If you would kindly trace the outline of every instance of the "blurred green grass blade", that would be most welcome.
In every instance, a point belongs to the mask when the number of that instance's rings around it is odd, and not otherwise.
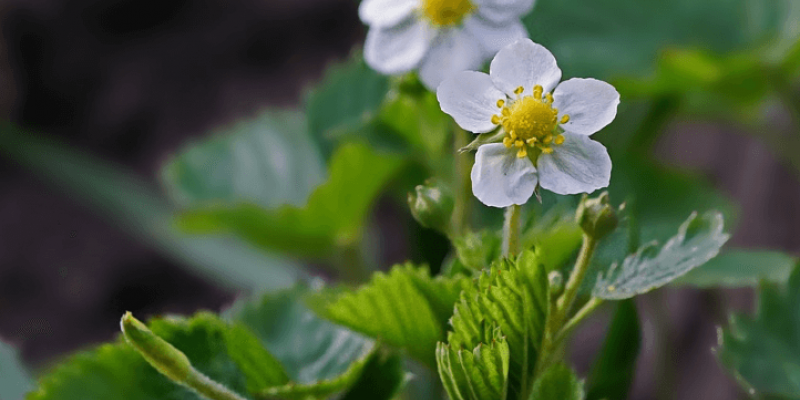
[[[22,400],[25,394],[33,388],[32,381],[26,369],[19,360],[17,350],[0,340],[0,400]]]
[[[729,326],[719,331],[716,353],[719,360],[740,383],[754,398],[773,399],[800,399],[800,314],[797,309],[800,302],[800,268],[796,268],[786,284],[780,285],[769,283],[763,284],[759,291],[759,302],[755,317],[738,314],[731,315]]]
[[[206,138],[178,152],[161,170],[161,181],[172,198],[183,207],[205,203],[223,201],[247,201],[265,208],[274,208],[285,204],[302,205],[315,187],[324,181],[325,167],[317,144],[309,134],[304,115],[294,111],[266,111],[253,118],[239,121],[230,126],[215,130]]]
[[[775,283],[783,283],[787,281],[793,269],[798,263],[798,258],[776,251],[727,250],[700,267],[696,268],[674,282],[677,285],[688,285],[703,288],[720,287],[742,287],[755,286],[763,281]]]
[[[633,381],[636,367],[636,362],[641,343],[641,334],[636,305],[631,298],[617,303],[615,312],[601,350],[592,368],[588,382],[587,400],[626,400]]]
[[[289,286],[301,276],[299,267],[276,256],[262,253],[252,247],[232,238],[205,238],[191,237],[178,232],[172,227],[173,210],[155,186],[114,165],[71,149],[53,140],[41,138],[22,130],[4,121],[0,127],[0,153],[18,163],[42,178],[59,187],[71,197],[86,204],[106,218],[176,261],[193,268],[219,283],[232,288],[259,289],[277,288]]]

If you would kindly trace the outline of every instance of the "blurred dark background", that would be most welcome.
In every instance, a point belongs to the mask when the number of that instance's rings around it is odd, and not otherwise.
[[[190,138],[200,137],[211,128],[257,112],[264,107],[300,107],[307,88],[320,78],[327,65],[346,58],[362,42],[365,32],[357,17],[356,0],[2,0],[0,7],[0,113],[28,129],[57,137],[74,146],[121,164],[147,177],[154,177],[162,161]],[[114,337],[119,317],[126,309],[144,317],[167,312],[190,313],[200,308],[218,310],[234,300],[235,294],[190,273],[98,216],[93,211],[10,162],[0,159],[0,336],[19,346],[24,360],[39,368],[68,352]],[[742,214],[731,244],[741,247],[768,247],[796,253],[800,248],[800,191],[797,176],[777,162],[764,146],[731,127],[707,122],[682,121],[671,125],[659,146],[659,156],[665,162],[701,172],[741,205]],[[644,343],[632,399],[658,398],[663,389],[673,390],[677,399],[731,399],[742,395],[718,365],[710,351],[716,342],[715,325],[724,324],[727,309],[752,310],[753,296],[750,290],[703,291],[670,288],[639,299]],[[572,353],[580,371],[586,373],[608,320],[601,314],[580,331]],[[669,388],[655,388],[661,374],[676,374]],[[669,349],[667,360],[657,354],[660,346]],[[671,327],[666,337],[655,334],[665,326]]]

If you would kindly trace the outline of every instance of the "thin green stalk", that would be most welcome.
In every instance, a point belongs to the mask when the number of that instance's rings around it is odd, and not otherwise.
[[[454,204],[454,208],[451,221],[451,236],[457,236],[463,233],[464,229],[468,226],[471,214],[471,209],[470,205],[472,200],[471,181],[470,176],[472,165],[470,152],[463,153],[459,153],[459,149],[465,146],[469,143],[468,133],[455,124],[454,125],[453,133],[454,157],[455,163],[453,175],[453,186],[455,195]]]
[[[574,268],[567,283],[563,294],[557,303],[557,311],[560,323],[566,315],[567,315],[573,304],[587,271],[598,242],[594,237],[584,234],[582,245],[579,255]]]
[[[503,255],[506,257],[514,256],[518,254],[520,250],[519,242],[520,230],[520,210],[522,208],[518,205],[512,205],[506,208],[503,231]]]
[[[190,375],[184,385],[192,389],[204,397],[211,400],[245,400],[244,398],[226,388],[222,385],[212,380],[203,374],[195,370],[195,373]]]
[[[578,311],[575,314],[570,320],[566,322],[557,335],[555,341],[557,344],[564,340],[577,326],[581,322],[599,306],[603,303],[602,299],[594,297],[588,302]]]

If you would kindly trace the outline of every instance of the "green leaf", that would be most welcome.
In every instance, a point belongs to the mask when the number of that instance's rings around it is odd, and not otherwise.
[[[502,400],[506,399],[509,368],[510,353],[509,347],[504,338],[499,335],[499,329],[493,329],[494,334],[486,338],[472,350],[458,348],[442,343],[437,343],[436,355],[438,370],[444,386],[451,400]]]
[[[536,381],[533,386],[529,400],[580,400],[584,399],[584,384],[575,374],[570,368],[562,364],[557,364],[548,368]]]
[[[351,143],[341,146],[332,157],[328,180],[311,194],[306,205],[301,208],[287,205],[274,210],[266,209],[253,204],[232,204],[201,208],[183,213],[178,222],[185,231],[195,233],[217,233],[230,231],[260,247],[292,253],[302,257],[321,257],[329,254],[339,247],[355,243],[359,239],[367,214],[380,191],[402,166],[402,159],[391,155],[377,153],[362,143]]]
[[[715,52],[727,52],[750,47],[776,37],[782,28],[782,18],[794,0],[711,0],[700,2],[689,0],[677,0],[666,3],[656,0],[613,0],[600,3],[589,0],[566,0],[562,1],[537,3],[535,8],[523,21],[530,35],[554,53],[566,77],[589,76],[601,79],[623,75],[641,75],[651,70],[660,48],[688,45],[705,48]]]
[[[448,345],[455,350],[473,351],[481,343],[488,344],[486,330],[490,326],[497,326],[508,344],[510,355],[509,393],[516,395],[526,392],[525,381],[534,371],[548,312],[548,287],[547,272],[532,251],[525,251],[514,261],[503,259],[498,261],[489,269],[484,271],[473,284],[462,292],[459,300],[456,304],[451,322],[452,329],[447,338]]]
[[[618,300],[632,297],[662,286],[703,264],[718,254],[719,250],[729,237],[723,230],[723,216],[718,212],[709,212],[700,217],[694,212],[679,229],[677,235],[672,238],[662,247],[655,243],[643,246],[634,254],[627,257],[621,264],[612,265],[608,272],[598,278],[593,291],[593,295],[600,298]]]
[[[641,343],[640,326],[636,306],[633,300],[628,299],[617,303],[616,310],[609,329],[602,347],[594,364],[589,378],[587,400],[627,400],[629,390],[633,382],[636,366],[636,362]]]
[[[161,180],[169,194],[180,206],[195,206],[202,203],[247,201],[270,209],[285,204],[302,205],[312,190],[324,180],[325,170],[317,145],[309,135],[304,117],[300,113],[287,111],[279,112],[267,111],[254,118],[237,122],[231,126],[215,130],[209,137],[181,151],[162,167]]]
[[[535,223],[528,229],[524,230],[521,240],[524,248],[534,247],[541,263],[550,271],[558,269],[571,259],[581,245],[583,232],[575,219],[575,208],[561,204],[550,208],[546,213],[535,219]]]
[[[798,258],[779,252],[773,251],[729,250],[723,252],[703,265],[694,269],[673,283],[680,285],[690,285],[703,288],[722,286],[727,287],[739,287],[754,286],[763,281],[778,283],[786,282],[794,267],[798,262]]]
[[[403,371],[403,359],[397,353],[385,351],[379,351],[373,355],[363,369],[363,372],[356,383],[340,398],[343,400],[386,399],[393,399],[403,386],[411,377]]]
[[[201,313],[191,318],[169,318],[151,320],[149,327],[153,334],[168,342],[188,359],[192,367],[235,392],[250,398],[323,399],[349,390],[364,379],[361,374],[367,372],[370,378],[383,383],[380,400],[388,400],[404,380],[404,375],[392,355],[380,350],[368,339],[319,319],[299,302],[305,291],[301,287],[269,295],[254,303],[241,303],[227,314],[237,322],[227,323],[210,313]],[[121,340],[71,357],[40,379],[39,388],[29,396],[30,400],[103,398],[148,399],[200,399],[195,393],[167,379],[150,366],[130,345]]]
[[[91,209],[177,262],[190,266],[214,280],[231,288],[261,289],[286,287],[294,282],[299,274],[299,266],[279,257],[262,253],[246,244],[231,238],[203,238],[191,237],[176,231],[170,223],[174,210],[154,185],[119,167],[82,153],[70,149],[54,141],[37,137],[10,124],[0,122],[0,153],[19,163],[34,173],[64,190],[67,194],[85,202]]]
[[[453,243],[458,260],[466,267],[474,271],[480,271],[488,267],[495,260],[500,256],[502,239],[496,232],[485,230],[480,232],[476,232],[468,231],[461,235],[454,238]]]
[[[321,319],[314,314],[302,301],[307,291],[299,286],[293,289],[264,295],[261,299],[240,301],[224,314],[226,319],[237,321],[251,330],[262,344],[283,366],[290,379],[301,384],[312,383],[319,380],[332,379],[343,374],[351,364],[363,356],[364,351],[372,347],[372,341],[360,335]]]
[[[5,400],[21,400],[27,392],[33,388],[32,381],[26,369],[21,362],[15,349],[2,341],[0,341],[0,399]]]
[[[431,159],[435,160],[441,157],[450,134],[452,122],[451,118],[441,110],[440,106],[435,93],[425,90],[414,92],[395,90],[390,92],[380,112],[380,119],[384,124],[407,140],[414,148],[425,152]]]
[[[800,313],[798,307],[800,303],[800,268],[796,268],[785,285],[766,283],[761,286],[756,316],[732,315],[728,327],[718,333],[719,345],[715,352],[721,363],[731,371],[751,394],[759,398],[772,399],[800,399]]]
[[[306,104],[309,128],[314,137],[325,139],[336,138],[342,133],[360,125],[371,118],[377,113],[389,86],[388,78],[379,74],[368,67],[360,54],[354,54],[349,61],[329,69],[319,86],[308,96]]]
[[[443,277],[431,278],[426,267],[420,268],[407,264],[403,266],[396,266],[387,273],[378,272],[374,274],[370,282],[355,291],[346,291],[335,296],[319,310],[326,318],[394,346],[406,350],[408,354],[430,366],[434,366],[434,358],[437,341],[443,341],[447,320],[452,314],[452,308],[462,288],[468,280],[460,277],[448,278]]]

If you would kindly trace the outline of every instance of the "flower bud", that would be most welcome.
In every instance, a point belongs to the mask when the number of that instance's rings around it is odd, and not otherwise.
[[[194,371],[188,358],[180,351],[148,329],[144,324],[132,316],[131,312],[126,312],[122,318],[121,323],[121,328],[124,335],[129,344],[137,350],[145,359],[150,364],[160,372],[171,380],[185,385]]]
[[[576,212],[576,220],[584,232],[588,235],[598,240],[606,236],[615,230],[618,224],[618,220],[615,209],[610,205],[608,192],[604,192],[595,198],[589,198],[585,194]]]
[[[416,186],[415,193],[408,193],[408,203],[412,214],[417,221],[423,226],[441,231],[446,233],[449,229],[450,222],[454,207],[454,202],[452,193],[448,187],[436,181],[428,180],[425,184]]]
[[[560,296],[564,289],[564,282],[563,275],[558,271],[551,271],[548,275],[548,283],[550,296],[554,298]]]

